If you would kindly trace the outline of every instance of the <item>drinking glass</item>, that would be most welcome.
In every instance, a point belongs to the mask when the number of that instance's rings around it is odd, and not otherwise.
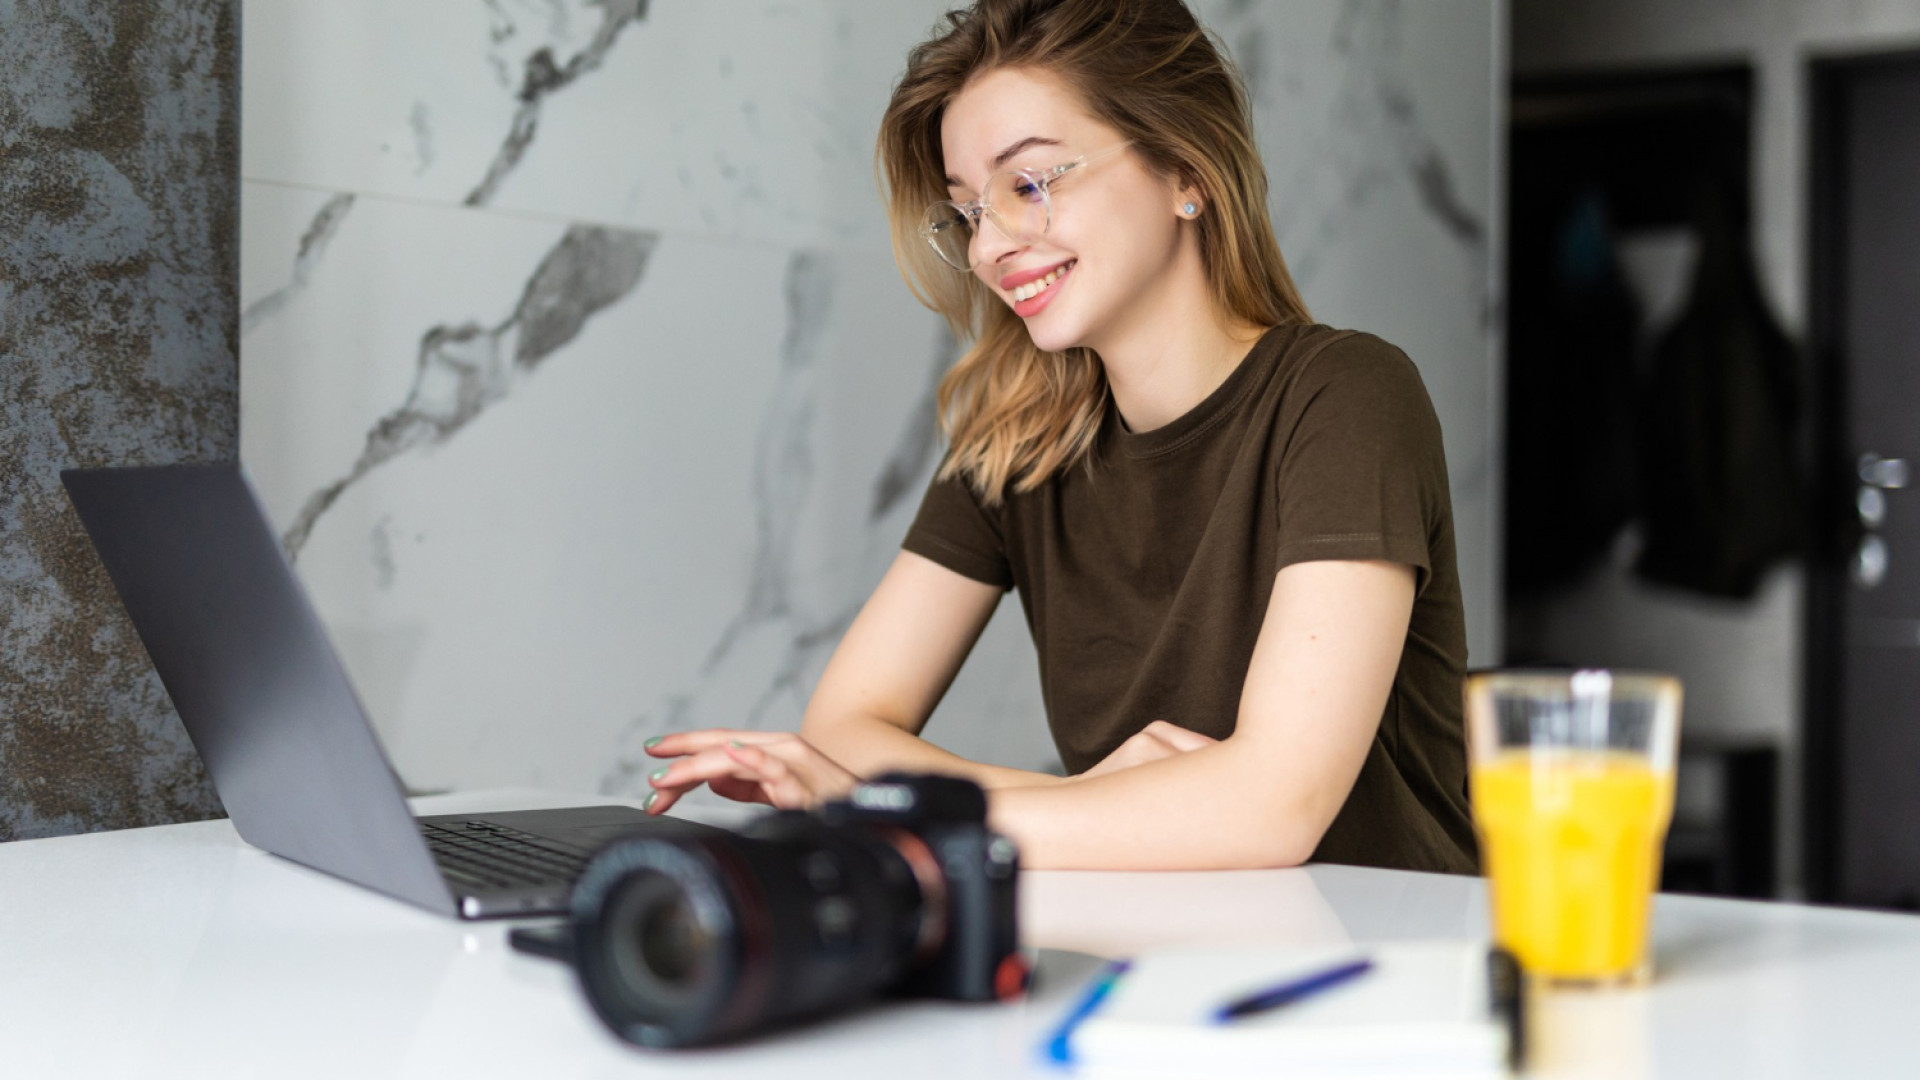
[[[1661,849],[1672,816],[1681,684],[1671,675],[1585,670],[1572,672],[1500,671],[1468,675],[1466,691],[1472,809],[1489,886],[1495,940],[1514,954],[1529,977],[1554,985],[1636,985],[1651,975],[1650,914],[1661,865]]]

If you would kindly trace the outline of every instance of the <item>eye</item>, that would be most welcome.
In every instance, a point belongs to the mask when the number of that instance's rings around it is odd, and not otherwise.
[[[1011,186],[1014,195],[1021,200],[1027,202],[1036,202],[1040,201],[1043,185],[1034,177],[1025,173],[1016,174]]]

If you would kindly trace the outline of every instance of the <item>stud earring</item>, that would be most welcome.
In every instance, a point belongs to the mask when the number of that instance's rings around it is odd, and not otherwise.
[[[1198,210],[1196,203],[1189,201],[1184,204],[1182,209],[1184,216],[1190,218],[1196,215]]]

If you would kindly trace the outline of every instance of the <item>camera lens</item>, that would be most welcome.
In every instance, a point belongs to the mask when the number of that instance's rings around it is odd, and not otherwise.
[[[682,984],[693,968],[705,943],[705,937],[694,922],[684,901],[677,897],[672,900],[654,906],[641,917],[641,935],[639,953],[649,971],[665,983]]]
[[[925,954],[928,906],[913,869],[888,841],[872,831],[828,828],[807,814],[770,814],[747,833],[718,839],[704,836],[643,836],[617,841],[593,857],[572,895],[577,970],[590,1004],[617,1035],[643,1046],[705,1045],[854,1003],[894,981],[916,955]]]
[[[615,842],[592,859],[572,893],[576,970],[594,1011],[623,1039],[649,1046],[683,1045],[714,1022],[730,996],[736,993],[742,950],[734,899],[726,895],[724,878],[702,845],[665,837]]]
[[[632,873],[621,886],[609,912],[610,946],[619,977],[630,987],[630,995],[653,1000],[688,1000],[697,985],[702,968],[711,965],[712,938],[701,924],[688,895],[678,882],[657,870],[646,869]]]

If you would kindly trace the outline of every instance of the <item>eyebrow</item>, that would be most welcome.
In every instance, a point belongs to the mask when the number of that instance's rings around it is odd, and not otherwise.
[[[991,166],[994,171],[998,171],[1008,160],[1023,151],[1036,146],[1059,146],[1064,145],[1060,140],[1041,136],[1028,136],[1017,141],[1004,148],[992,159]],[[945,179],[949,187],[965,186],[962,182],[949,174]]]

